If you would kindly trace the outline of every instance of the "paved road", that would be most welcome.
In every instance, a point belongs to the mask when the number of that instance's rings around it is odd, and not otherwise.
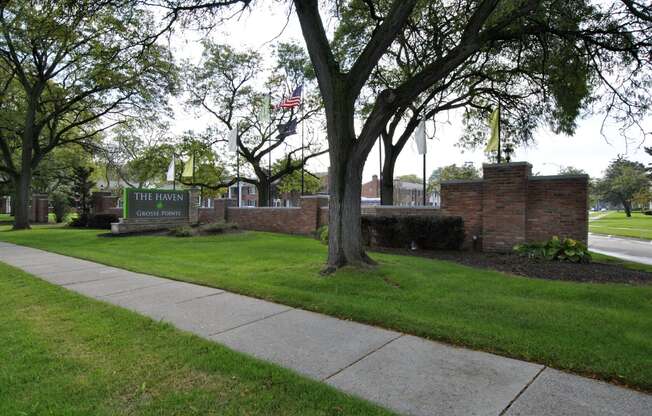
[[[360,324],[210,288],[141,274],[30,248],[0,242],[0,260],[69,290],[141,313],[154,319],[170,322],[177,327],[233,349],[286,367],[313,379],[327,383],[343,391],[366,399],[406,415],[428,416],[443,415],[611,415],[652,416],[652,396],[613,385],[557,371],[541,365],[433,342],[409,335]]]
[[[650,241],[618,237],[611,237],[589,233],[589,250],[630,261],[652,265],[652,242]]]

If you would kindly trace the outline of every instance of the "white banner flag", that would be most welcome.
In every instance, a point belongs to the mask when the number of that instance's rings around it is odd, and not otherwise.
[[[425,120],[421,120],[416,130],[414,138],[417,148],[419,155],[424,155],[427,151],[426,139],[425,124]]]
[[[229,132],[228,141],[228,148],[230,152],[237,152],[237,126],[236,126]]]
[[[167,181],[174,181],[175,179],[175,157],[173,156],[168,168],[166,178]]]

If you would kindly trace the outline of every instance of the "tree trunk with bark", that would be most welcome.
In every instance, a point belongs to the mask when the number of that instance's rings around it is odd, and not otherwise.
[[[631,204],[629,201],[625,200],[623,202],[623,206],[627,217],[631,217]]]
[[[22,139],[21,160],[20,174],[16,180],[16,196],[15,213],[13,229],[15,230],[30,229],[29,216],[29,197],[32,178],[32,158],[34,139],[38,134],[35,124],[36,118],[36,110],[35,99],[29,99],[25,119],[25,126]]]
[[[255,185],[257,191],[258,197],[258,207],[266,207],[270,206],[270,194],[269,181],[265,180],[263,177],[259,177],[259,181]]]

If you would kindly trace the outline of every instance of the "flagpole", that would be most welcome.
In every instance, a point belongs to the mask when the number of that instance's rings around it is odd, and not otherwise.
[[[501,162],[501,117],[502,115],[501,102],[502,101],[498,100],[498,144],[497,161],[499,165]]]
[[[272,137],[273,133],[270,131],[269,141],[268,164],[268,169],[269,167],[268,174],[268,206],[272,206],[271,184],[272,168],[271,147],[272,149]],[[267,110],[269,113],[269,107],[271,103],[271,91],[268,94],[268,101],[264,104],[268,106]],[[267,118],[271,120],[271,116]]]
[[[423,202],[423,206],[426,206],[426,152],[424,152],[423,157]]]
[[[241,191],[240,186],[240,170],[239,157],[239,153],[240,152],[236,151],[236,159],[237,183],[238,207],[239,209],[241,206],[241,200],[240,195]]]
[[[382,170],[383,172],[382,165],[382,138],[383,137],[379,136],[379,144],[378,142],[379,148],[379,181],[378,196],[380,200],[380,205],[382,205]]]
[[[173,190],[176,190],[176,169],[175,160],[175,156],[173,153],[173,173],[174,171],[173,178]]]
[[[300,103],[301,115],[301,126],[302,124],[301,133],[301,194],[303,197],[305,191],[304,186],[304,173],[305,171],[304,166],[305,162],[304,149],[304,122],[303,118],[304,116],[303,109],[304,111],[303,98]],[[303,95],[303,90],[302,93]]]

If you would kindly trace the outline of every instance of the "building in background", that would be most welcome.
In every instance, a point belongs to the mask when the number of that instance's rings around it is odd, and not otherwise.
[[[423,205],[423,184],[394,179],[394,206],[419,206]],[[372,180],[362,184],[362,196],[363,198],[361,202],[365,205],[373,205],[373,202],[377,202],[376,205],[380,204],[380,183],[378,175],[373,175]],[[430,204],[436,202],[438,207],[440,199],[438,195],[429,195],[426,201]]]

